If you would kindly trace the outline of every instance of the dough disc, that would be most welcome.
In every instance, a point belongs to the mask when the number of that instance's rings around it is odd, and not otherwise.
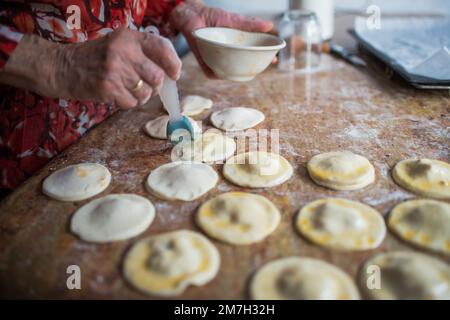
[[[268,263],[258,270],[253,279],[250,286],[250,293],[253,299],[262,300],[278,300],[282,299],[297,300],[355,300],[359,299],[359,294],[355,285],[349,276],[341,270],[333,265],[317,259],[294,257],[289,257],[276,260]]]
[[[285,158],[280,155],[259,151],[255,151],[253,152],[241,153],[227,160],[223,168],[223,173],[226,179],[239,186],[255,188],[272,187],[283,183],[289,179],[293,173],[293,168]]]
[[[136,236],[145,231],[153,221],[155,214],[155,209],[151,202],[146,198],[132,194],[112,194],[92,201],[86,204],[77,210],[71,220],[71,231],[76,234],[84,241],[101,243],[128,239]]]
[[[219,269],[220,263],[220,256],[218,251],[215,247],[207,238],[200,234],[189,230],[179,230],[149,237],[141,240],[132,246],[125,258],[124,265],[124,274],[129,283],[141,291],[148,294],[164,296],[172,296],[180,294],[190,285],[200,286],[208,282],[215,277]]]
[[[199,114],[205,110],[211,108],[213,104],[213,101],[204,97],[196,95],[189,95],[182,99],[181,104],[182,111],[184,115],[193,116]]]
[[[214,162],[223,160],[232,156],[236,149],[236,144],[234,140],[223,135],[211,132],[206,132],[199,136],[194,140],[184,141],[174,146],[172,150],[171,157],[172,161],[180,161],[178,160],[187,161]]]
[[[422,254],[410,251],[398,251],[378,254],[367,261],[360,270],[359,279],[359,285],[364,296],[370,299],[389,300],[431,300],[450,299],[450,267],[446,264],[438,259]],[[377,278],[372,270],[379,270],[379,276],[378,278],[380,287],[376,290]]]
[[[430,159],[407,159],[397,163],[393,170],[393,178],[399,185],[410,191],[427,197],[431,197],[441,199],[450,199],[450,164],[442,161]]]
[[[366,250],[378,247],[384,239],[386,233],[386,229],[383,217],[377,211],[370,207],[359,202],[338,198],[326,198],[311,202],[301,209],[297,217],[296,224],[297,229],[307,238],[316,244],[336,250]]]
[[[247,129],[255,126],[264,121],[265,117],[263,113],[255,109],[251,108],[239,107],[229,108],[219,111],[214,112],[211,116],[211,121],[214,126],[219,129],[226,131],[238,131]]]
[[[393,232],[406,241],[426,249],[440,252],[450,254],[450,204],[444,202],[422,199],[424,200],[412,200],[403,202],[394,207],[389,217],[388,225]]]
[[[164,115],[151,120],[145,124],[144,129],[145,133],[149,135],[151,137],[159,139],[167,139],[167,133],[166,135],[167,125],[169,120],[169,116],[168,115]],[[194,134],[196,135],[201,134],[202,129],[200,127],[195,120],[191,119],[192,118],[187,117],[192,126],[194,130]]]
[[[191,201],[203,195],[215,186],[218,180],[218,174],[209,165],[198,162],[178,161],[162,165],[151,172],[147,179],[146,184],[148,191],[163,199],[172,200],[176,200]]]
[[[354,190],[363,188],[373,182],[375,178],[375,171],[373,166],[366,158],[348,151],[334,151],[332,152],[322,153],[311,158],[307,165],[308,172],[312,180],[319,185],[336,190]]]
[[[94,196],[102,192],[109,186],[111,179],[111,174],[107,168],[97,163],[82,163],[80,164],[72,165],[54,172],[43,181],[43,193],[52,198],[63,201],[77,201],[86,199]]]
[[[260,241],[274,231],[280,222],[280,214],[278,210],[271,201],[262,196],[254,194],[241,192],[229,192],[218,196],[207,201],[200,207],[196,216],[196,222],[209,236],[227,243],[239,245],[249,244]]]

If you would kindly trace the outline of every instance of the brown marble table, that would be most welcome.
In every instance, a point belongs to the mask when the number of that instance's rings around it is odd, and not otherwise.
[[[241,83],[206,80],[191,55],[184,59],[183,75],[179,83],[181,95],[198,94],[211,98],[214,102],[213,109],[195,118],[203,121],[204,128],[210,127],[209,114],[213,111],[229,107],[250,106],[263,111],[267,119],[256,128],[279,129],[281,154],[288,159],[295,169],[293,177],[285,184],[273,188],[250,190],[271,199],[282,213],[281,223],[274,233],[262,242],[247,246],[233,246],[214,241],[222,257],[221,268],[216,278],[205,286],[188,288],[179,298],[246,298],[248,281],[255,270],[272,259],[293,255],[312,257],[326,260],[340,267],[355,278],[362,261],[376,253],[391,250],[416,250],[389,233],[379,249],[357,253],[336,253],[312,244],[297,234],[292,221],[300,208],[308,202],[323,197],[337,196],[360,201],[376,208],[385,216],[396,203],[416,196],[395,185],[389,172],[397,161],[411,157],[425,157],[449,161],[450,98],[448,92],[418,91],[402,83],[390,81],[377,73],[366,69],[361,70],[326,55],[320,72],[311,75],[287,74],[271,68],[250,82]],[[164,112],[157,101],[152,101],[148,106],[118,113],[89,132],[0,203],[0,297],[46,298],[147,298],[124,282],[121,266],[124,253],[137,240],[150,235],[170,230],[185,229],[198,230],[193,221],[193,216],[197,208],[203,201],[221,193],[233,190],[251,191],[233,185],[221,178],[217,186],[200,199],[190,202],[160,200],[145,191],[144,182],[149,172],[169,160],[171,146],[167,141],[153,139],[145,135],[141,127],[148,121]],[[70,218],[77,208],[89,201],[62,202],[51,199],[41,193],[42,180],[55,170],[78,162],[98,162],[108,167],[112,174],[112,182],[107,190],[94,198],[113,193],[135,193],[149,198],[156,206],[156,218],[148,230],[134,239],[99,245],[84,242],[69,232]],[[331,191],[314,184],[307,175],[305,164],[310,157],[318,153],[337,149],[347,149],[365,156],[373,163],[376,169],[376,182],[362,190],[350,192]],[[82,275],[82,290],[68,290],[66,286],[66,268],[73,264],[80,266]],[[215,165],[217,172],[221,171],[221,165]]]

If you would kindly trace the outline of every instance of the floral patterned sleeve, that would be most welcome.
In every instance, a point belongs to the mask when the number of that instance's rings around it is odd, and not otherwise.
[[[46,164],[50,159],[63,151],[93,127],[100,123],[119,109],[113,104],[72,99],[60,99],[42,96],[37,93],[3,84],[0,84],[0,189],[14,189],[35,172]],[[0,0],[0,73],[6,63],[24,34],[32,34],[57,43],[77,43],[97,39],[122,27],[134,30],[148,29],[152,26],[158,28],[161,34],[168,36],[172,35],[168,22],[170,13],[183,0],[26,0]],[[67,23],[70,14],[68,9],[74,5],[79,7],[81,24],[79,29],[69,29]]]
[[[2,70],[7,61],[9,57],[12,53],[21,39],[23,35],[22,33],[16,31],[12,28],[4,25],[0,25],[0,71]]]
[[[147,6],[143,22],[143,27],[151,26],[152,25],[158,28],[161,34],[165,36],[170,36],[174,35],[173,31],[170,27],[168,22],[171,11],[179,4],[184,0],[147,0]]]

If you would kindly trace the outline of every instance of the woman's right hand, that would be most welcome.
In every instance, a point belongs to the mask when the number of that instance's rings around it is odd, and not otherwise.
[[[109,103],[113,103],[122,108],[129,108],[146,103],[152,95],[156,94],[162,84],[165,74],[175,80],[179,78],[181,67],[181,62],[168,39],[149,33],[143,33],[126,29],[121,29],[95,40],[74,44],[59,44],[51,43],[36,36],[24,36],[5,66],[1,80],[6,79],[11,84],[37,92],[42,95],[49,97],[99,101]],[[22,75],[22,79],[10,79],[15,76]],[[139,81],[143,79],[143,84],[138,86]]]

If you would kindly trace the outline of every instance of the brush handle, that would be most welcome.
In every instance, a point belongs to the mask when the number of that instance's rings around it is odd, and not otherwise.
[[[177,87],[175,81],[171,79],[166,75],[164,79],[163,85],[160,91],[160,97],[163,104],[165,108],[169,114],[169,122],[178,121],[182,119],[182,118]]]

